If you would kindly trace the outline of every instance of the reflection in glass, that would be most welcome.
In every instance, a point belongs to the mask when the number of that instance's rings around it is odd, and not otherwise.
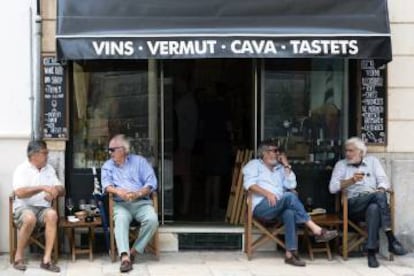
[[[340,60],[318,60],[300,61],[300,63],[290,62],[290,69],[273,60],[265,60],[264,85],[262,103],[262,139],[272,137],[278,139],[281,148],[287,151],[293,161],[325,163],[332,163],[339,158],[344,125],[343,121],[344,75],[344,62]]]

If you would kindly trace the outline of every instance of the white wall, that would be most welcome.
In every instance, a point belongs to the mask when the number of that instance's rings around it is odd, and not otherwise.
[[[414,17],[414,1],[410,0],[388,0],[389,10],[389,14],[391,25],[391,29],[393,53],[393,61],[388,65],[388,125],[389,129],[388,134],[389,141],[388,148],[388,152],[410,153],[414,153],[414,144],[412,141],[414,137],[414,112],[412,106],[414,99]]]
[[[30,104],[29,100],[30,94],[30,10],[31,0],[20,0],[18,1],[8,1],[4,2],[0,11],[0,35],[2,38],[0,45],[0,59],[1,63],[0,86],[1,99],[0,102],[0,150],[1,154],[0,161],[0,221],[4,224],[0,229],[0,252],[8,252],[8,215],[8,196],[12,189],[11,185],[12,175],[14,168],[25,159],[25,150],[30,134]]]

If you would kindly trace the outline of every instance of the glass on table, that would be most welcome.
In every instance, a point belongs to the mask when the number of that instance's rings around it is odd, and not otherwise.
[[[66,207],[69,211],[69,216],[72,216],[72,211],[74,207],[74,204],[72,199],[70,198],[66,198],[66,202],[65,203]]]

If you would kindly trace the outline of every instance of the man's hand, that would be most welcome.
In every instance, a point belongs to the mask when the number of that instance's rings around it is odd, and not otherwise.
[[[273,207],[275,206],[277,202],[277,198],[276,195],[272,194],[274,193],[268,192],[266,193],[266,197],[268,201],[269,206]]]
[[[59,194],[59,192],[55,187],[51,186],[44,186],[43,192],[44,191],[47,195],[45,197],[46,200],[50,201],[56,198]],[[46,199],[49,198],[50,196],[51,200]]]
[[[386,191],[386,189],[382,187],[379,188],[375,191],[385,193]]]
[[[121,198],[121,199],[125,201],[129,201],[130,199],[129,192],[126,190],[121,188],[117,188],[116,191],[116,195]]]
[[[355,184],[357,182],[362,181],[365,175],[364,173],[359,172],[355,172],[352,177],[352,179],[351,177],[353,183]]]
[[[284,167],[289,165],[289,163],[287,157],[285,153],[281,153],[277,156],[279,157],[277,158],[279,163],[283,166],[284,166]]]
[[[54,197],[51,195],[53,194],[47,193],[46,192],[46,196],[44,198],[46,201],[51,202],[53,201]]]

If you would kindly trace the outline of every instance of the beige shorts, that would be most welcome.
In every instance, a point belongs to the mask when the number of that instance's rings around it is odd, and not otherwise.
[[[36,218],[36,227],[42,227],[45,225],[44,218],[46,213],[48,209],[54,210],[53,208],[47,207],[27,206],[23,207],[20,207],[15,210],[13,215],[14,219],[14,222],[17,228],[20,228],[23,222],[24,217],[28,214],[32,213]]]

